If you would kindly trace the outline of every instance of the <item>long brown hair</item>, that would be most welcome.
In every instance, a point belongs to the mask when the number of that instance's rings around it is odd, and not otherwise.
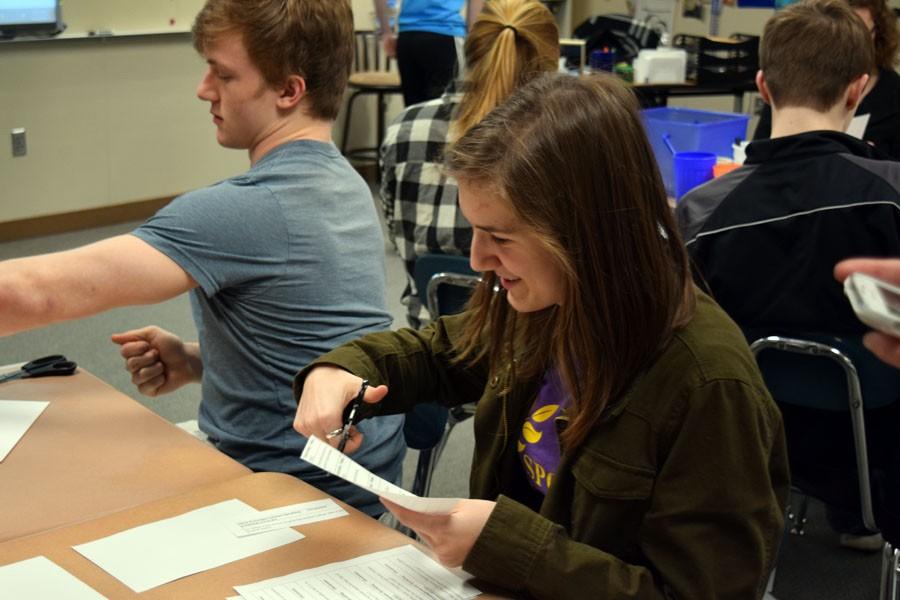
[[[852,9],[868,9],[874,24],[873,39],[876,64],[885,69],[892,69],[897,60],[898,36],[897,18],[886,0],[847,0]]]
[[[534,313],[516,313],[501,295],[492,292],[498,277],[488,271],[470,301],[471,316],[457,350],[462,361],[489,360],[493,371],[513,362],[516,376],[534,376],[551,366],[558,368],[572,399],[570,424],[562,438],[567,447],[579,444],[596,424],[605,405],[625,392],[637,374],[649,366],[676,329],[690,321],[695,303],[686,255],[632,93],[613,77],[595,76],[584,80],[565,75],[543,75],[518,90],[449,149],[446,162],[453,177],[492,190],[546,244],[564,277],[563,303]]]
[[[536,0],[492,0],[487,3],[467,36],[464,49],[468,70],[463,88],[465,92],[451,128],[451,139],[457,139],[502,101],[517,87],[542,72],[557,70],[559,55],[559,35],[557,23],[547,7]]]

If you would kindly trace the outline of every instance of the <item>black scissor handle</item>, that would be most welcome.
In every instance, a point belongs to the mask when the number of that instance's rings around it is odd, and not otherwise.
[[[32,360],[25,364],[21,368],[22,370],[28,372],[46,365],[62,362],[66,362],[69,360],[63,355],[51,355]]]
[[[23,377],[31,378],[49,376],[63,376],[73,374],[77,368],[77,363],[67,360],[65,356],[61,355],[52,355],[30,361],[21,368],[24,373]]]
[[[66,376],[74,374],[77,368],[77,363],[68,360],[64,355],[51,355],[30,361],[15,371],[0,375],[0,383],[17,379],[32,378],[50,376]]]
[[[53,376],[65,376],[74,374],[77,368],[77,364],[72,361],[60,361],[58,362],[42,366],[29,372],[28,376],[32,378],[36,377]]]

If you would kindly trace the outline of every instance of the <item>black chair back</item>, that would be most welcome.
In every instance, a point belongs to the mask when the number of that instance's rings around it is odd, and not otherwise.
[[[419,403],[407,414],[403,430],[407,447],[420,450],[412,491],[418,495],[427,495],[437,460],[454,425],[474,414],[474,405],[455,406],[452,410],[435,403]],[[470,269],[467,257],[447,255],[430,254],[417,257],[414,276],[418,294],[428,308],[432,320],[444,315],[454,314],[462,310],[478,278],[478,274]]]

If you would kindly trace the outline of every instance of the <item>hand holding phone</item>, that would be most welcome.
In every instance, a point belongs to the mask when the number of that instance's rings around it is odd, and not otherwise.
[[[854,311],[861,321],[876,330],[896,338],[900,338],[900,288],[861,272],[854,272],[844,280],[844,292],[850,301]]]

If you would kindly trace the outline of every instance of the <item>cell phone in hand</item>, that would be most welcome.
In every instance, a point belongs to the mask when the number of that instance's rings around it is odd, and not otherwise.
[[[849,299],[855,313],[861,321],[872,328],[894,337],[900,338],[900,288],[871,276],[863,273],[853,273],[844,281],[844,292]]]

